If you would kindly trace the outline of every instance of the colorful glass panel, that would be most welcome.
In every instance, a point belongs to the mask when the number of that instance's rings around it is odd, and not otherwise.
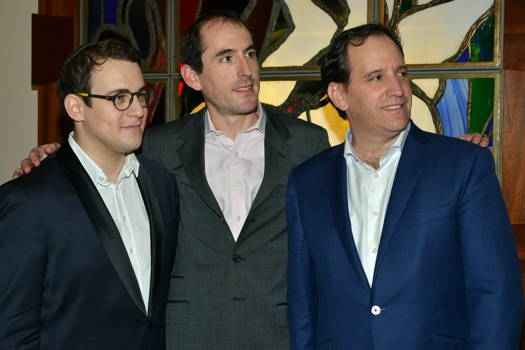
[[[167,20],[168,0],[91,0],[86,2],[84,11],[87,12],[87,41],[93,41],[112,38],[127,42],[139,49],[143,57],[143,69],[146,73],[151,72],[167,72],[168,62],[167,51]]]

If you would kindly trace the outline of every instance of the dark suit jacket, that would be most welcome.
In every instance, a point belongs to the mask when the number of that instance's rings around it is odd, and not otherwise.
[[[424,132],[412,125],[402,152],[387,209],[374,275],[373,286],[369,286],[354,243],[348,211],[346,165],[341,145],[326,151],[294,170],[290,176],[288,202],[289,252],[289,319],[293,349],[421,350],[425,349],[516,350],[519,343],[523,305],[519,271],[513,238],[496,176],[490,151],[462,141]]]
[[[151,233],[152,276],[149,309],[147,315],[136,278],[120,235],[96,188],[68,144],[64,144],[54,157],[50,158],[28,175],[0,186],[0,349],[111,350],[120,349],[155,350],[164,348],[164,329],[165,307],[170,269],[173,259],[178,220],[177,215],[177,190],[171,176],[153,162],[141,158],[138,181],[150,221]]]
[[[286,282],[287,239],[285,213],[285,196],[288,174],[291,169],[328,146],[328,141],[324,129],[295,118],[267,114],[265,133],[265,172],[263,180],[237,242],[235,242],[205,177],[204,154],[204,112],[151,129],[146,135],[143,147],[144,154],[159,162],[176,177],[180,193],[181,218],[175,262],[172,274],[167,311],[167,349],[185,350],[212,349],[228,350],[233,349],[288,349]]]

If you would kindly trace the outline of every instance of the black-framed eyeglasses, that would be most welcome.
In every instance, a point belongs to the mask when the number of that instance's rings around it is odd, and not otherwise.
[[[148,88],[144,88],[136,92],[122,91],[112,95],[99,95],[88,93],[83,92],[81,93],[77,93],[77,95],[85,97],[97,98],[112,101],[116,109],[120,111],[124,111],[128,109],[131,105],[135,96],[136,96],[141,106],[146,108],[149,107],[153,94],[153,90]]]

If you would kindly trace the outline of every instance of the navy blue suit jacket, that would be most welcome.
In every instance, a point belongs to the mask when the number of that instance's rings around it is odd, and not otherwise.
[[[514,242],[490,151],[463,141],[424,132],[412,125],[402,152],[388,205],[376,263],[372,288],[368,283],[354,243],[348,211],[346,166],[343,145],[329,149],[298,167],[291,173],[288,190],[289,269],[288,274],[289,321],[292,349],[421,350],[431,349],[514,350],[518,348],[523,312],[523,300]]]
[[[67,143],[58,152],[29,174],[0,187],[0,349],[46,349],[61,350],[82,349],[113,350],[117,349],[156,350],[165,348],[164,319],[169,277],[174,255],[178,219],[177,208],[177,190],[170,175],[153,162],[141,157],[138,182],[150,222],[151,254],[151,289],[148,313],[145,308],[138,284],[125,248],[118,231],[96,188]]]

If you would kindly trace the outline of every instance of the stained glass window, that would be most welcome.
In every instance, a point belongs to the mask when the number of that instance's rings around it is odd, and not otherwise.
[[[332,145],[343,141],[348,125],[327,101],[324,88],[319,79],[319,64],[329,42],[338,33],[347,28],[370,22],[378,22],[390,25],[399,33],[403,43],[414,95],[412,117],[416,124],[426,130],[455,137],[466,132],[483,132],[490,135],[497,160],[499,156],[501,61],[501,0],[446,0],[110,0],[86,0],[84,8],[84,40],[94,40],[107,37],[118,37],[140,49],[144,59],[143,67],[148,84],[156,89],[156,99],[148,120],[153,124],[178,118],[182,115],[202,108],[202,96],[184,85],[178,72],[180,37],[199,14],[217,9],[237,11],[253,29],[261,67],[261,86],[260,99],[271,110],[307,120],[327,128]]]

